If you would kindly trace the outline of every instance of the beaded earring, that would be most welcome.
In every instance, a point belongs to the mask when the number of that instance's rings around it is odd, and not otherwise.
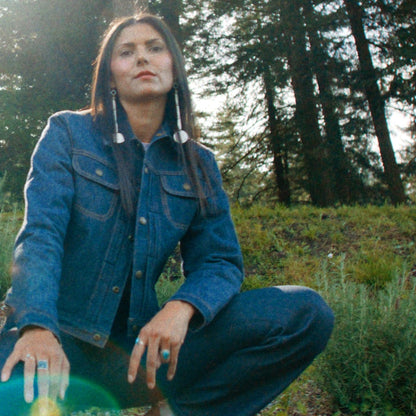
[[[125,139],[122,133],[119,132],[119,129],[117,117],[117,107],[116,100],[117,90],[115,89],[111,89],[112,103],[114,122],[115,131],[113,135],[113,142],[117,144],[119,144],[124,143]]]
[[[185,143],[189,140],[189,136],[187,132],[182,128],[182,122],[180,109],[179,98],[178,89],[177,85],[174,85],[174,94],[176,111],[177,121],[177,130],[173,135],[174,140],[178,143],[181,144]]]

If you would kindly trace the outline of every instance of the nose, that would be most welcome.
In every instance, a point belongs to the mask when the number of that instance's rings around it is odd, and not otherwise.
[[[142,64],[147,64],[149,62],[148,59],[146,52],[147,51],[142,50],[140,51],[139,52],[137,58],[137,66],[144,65]]]

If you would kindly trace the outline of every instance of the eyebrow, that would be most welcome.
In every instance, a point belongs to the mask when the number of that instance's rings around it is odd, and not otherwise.
[[[155,43],[160,42],[164,42],[162,38],[152,38],[154,39],[147,40],[145,43],[146,46],[148,46]],[[133,47],[136,45],[135,42],[126,42],[117,46],[117,48],[124,47]]]

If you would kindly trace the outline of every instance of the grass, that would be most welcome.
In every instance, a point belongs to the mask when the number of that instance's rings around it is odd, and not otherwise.
[[[405,299],[413,299],[411,282],[415,273],[416,244],[416,208],[409,206],[394,207],[388,205],[382,206],[319,208],[300,206],[291,208],[258,206],[247,209],[234,207],[232,212],[245,260],[246,274],[243,290],[279,284],[300,284],[315,288],[322,294],[336,311],[337,321],[335,332],[328,349],[306,373],[260,414],[264,416],[370,415],[403,416],[403,403],[390,399],[377,401],[379,396],[390,397],[392,391],[398,391],[396,380],[406,387],[416,385],[415,377],[406,373],[406,378],[400,379],[405,370],[402,364],[390,368],[388,390],[376,390],[380,385],[369,376],[378,372],[369,363],[380,366],[389,359],[399,363],[409,346],[414,349],[410,336],[416,324],[416,316],[410,315],[414,308],[407,307],[400,314],[392,313],[405,304]],[[0,216],[0,262],[0,277],[6,282],[1,286],[2,290],[8,285],[9,258],[12,238],[20,219],[14,214]],[[181,284],[180,262],[176,253],[170,260],[157,286],[159,301],[163,303]],[[351,355],[350,348],[357,353],[347,366],[354,370],[344,379],[337,358]],[[361,344],[347,343],[342,330],[348,329],[350,340],[359,335]],[[332,384],[321,375],[332,371]],[[385,344],[385,338],[397,339],[397,344]],[[406,328],[399,325],[401,316],[406,316]],[[386,302],[393,293],[398,303]],[[357,389],[357,385],[363,386],[355,396],[351,391]],[[388,326],[402,329],[392,333]],[[377,356],[369,355],[367,351],[377,351]],[[366,365],[369,372],[358,369]],[[398,282],[409,282],[405,286]]]
[[[324,261],[331,270],[337,270],[342,262],[350,279],[365,283],[383,286],[384,282],[391,280],[395,272],[405,267],[409,272],[412,267],[416,252],[415,240],[416,232],[416,209],[412,207],[393,208],[389,206],[377,207],[346,207],[322,209],[307,207],[288,208],[284,207],[270,208],[256,207],[246,210],[237,207],[233,212],[245,260],[247,279],[245,283],[246,288],[253,286],[283,283],[300,284],[316,287],[316,276],[321,273]]]
[[[21,218],[16,211],[2,214],[0,209],[0,296],[10,287],[10,273],[13,242],[18,228],[21,222]]]

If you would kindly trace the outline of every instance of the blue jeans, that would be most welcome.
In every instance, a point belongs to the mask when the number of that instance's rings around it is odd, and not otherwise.
[[[189,331],[180,353],[176,375],[172,381],[166,381],[167,365],[162,365],[157,374],[158,386],[168,400],[175,414],[185,416],[241,416],[255,415],[301,374],[318,354],[325,348],[333,327],[333,313],[317,293],[307,288],[295,286],[282,286],[244,292],[234,297],[218,315],[211,324],[197,331]],[[71,382],[64,405],[69,411],[84,407],[97,406],[102,408],[118,406],[122,408],[140,406],[153,400],[141,377],[133,386],[127,383],[127,371],[129,355],[135,340],[127,338],[114,340],[101,349],[63,335],[63,346],[71,365]],[[22,403],[22,388],[19,374],[21,365],[13,380],[0,385],[0,415],[27,415],[27,406]],[[0,340],[0,366],[10,352],[16,335],[9,331]]]

